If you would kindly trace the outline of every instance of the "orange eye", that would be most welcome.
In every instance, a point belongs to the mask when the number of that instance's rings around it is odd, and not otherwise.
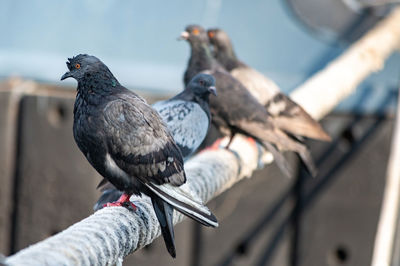
[[[215,35],[215,33],[211,31],[209,32],[208,33],[209,38],[213,38]]]
[[[77,69],[81,68],[81,66],[78,62],[76,65],[75,63],[75,68]]]
[[[199,29],[195,28],[192,30],[192,34],[197,35],[200,33]]]

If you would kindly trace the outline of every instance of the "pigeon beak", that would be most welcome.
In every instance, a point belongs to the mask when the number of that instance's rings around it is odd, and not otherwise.
[[[70,72],[66,72],[61,78],[61,80],[63,80],[67,78],[72,77],[72,73]]]
[[[181,34],[179,38],[178,36],[178,40],[187,40],[189,37],[189,33],[186,31],[182,32]]]
[[[217,94],[216,87],[212,86],[208,88],[208,91],[212,94],[216,96],[217,96]]]

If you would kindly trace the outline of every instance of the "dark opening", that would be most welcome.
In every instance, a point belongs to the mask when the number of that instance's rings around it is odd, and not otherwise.
[[[347,248],[343,246],[339,246],[335,249],[334,254],[334,255],[336,259],[339,264],[343,264],[347,262],[349,258],[349,252]]]
[[[53,126],[57,126],[67,119],[67,110],[65,106],[63,104],[59,103],[58,104],[54,106],[51,108],[50,109],[48,113],[48,119],[51,125],[52,124]]]
[[[61,104],[59,104],[58,106],[57,104],[56,110],[61,120],[65,118],[66,116],[66,111],[65,107]]]

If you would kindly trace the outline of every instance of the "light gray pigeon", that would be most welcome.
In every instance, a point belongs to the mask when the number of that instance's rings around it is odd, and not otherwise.
[[[186,87],[185,90],[169,100],[156,102],[153,106],[158,112],[168,127],[176,143],[180,149],[184,160],[188,159],[197,149],[203,141],[207,134],[211,121],[211,117],[209,107],[209,97],[210,93],[216,96],[215,79],[210,75],[200,73],[194,77]]]

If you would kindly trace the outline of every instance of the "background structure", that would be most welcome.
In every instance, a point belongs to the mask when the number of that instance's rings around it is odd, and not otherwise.
[[[100,179],[80,154],[72,140],[72,126],[73,82],[69,83],[72,88],[60,88],[59,77],[67,70],[64,63],[67,57],[83,52],[98,56],[106,63],[123,84],[145,96],[151,101],[179,91],[182,86],[182,74],[187,62],[189,50],[187,44],[175,39],[188,23],[222,27],[232,36],[239,57],[272,78],[288,93],[346,49],[346,44],[323,41],[308,33],[283,1],[255,1],[250,5],[240,1],[176,1],[172,2],[112,1],[101,3],[97,1],[73,1],[62,4],[46,1],[28,3],[19,1],[3,1],[0,11],[0,31],[5,38],[0,39],[0,75],[4,80],[1,89],[16,91],[21,94],[4,92],[1,96],[0,137],[1,148],[5,151],[0,159],[0,177],[3,185],[0,191],[0,252],[7,255],[58,232],[89,215],[98,194],[94,189]],[[324,126],[335,139],[332,144],[309,142],[321,170],[319,178],[311,180],[300,171],[297,180],[286,180],[273,165],[256,174],[256,178],[242,182],[209,204],[222,223],[218,230],[203,229],[187,221],[176,227],[178,259],[174,261],[167,256],[161,239],[126,259],[125,265],[137,264],[206,265],[363,265],[370,263],[385,180],[386,163],[389,153],[400,68],[400,57],[396,53],[386,62],[384,70],[368,78],[349,99],[342,103],[333,114],[324,119]],[[35,79],[35,83],[15,79],[7,81],[10,76],[19,76],[25,79]]]

